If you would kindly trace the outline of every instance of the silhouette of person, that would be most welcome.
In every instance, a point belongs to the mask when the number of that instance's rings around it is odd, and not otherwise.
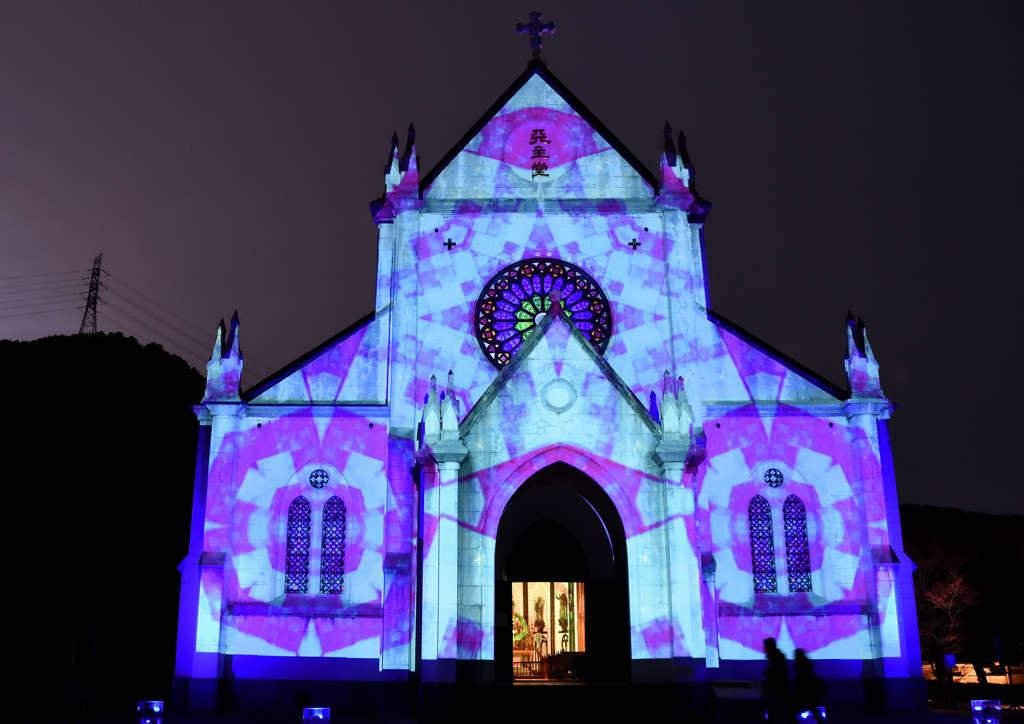
[[[768,722],[788,721],[787,710],[787,702],[789,691],[789,679],[787,663],[784,655],[778,648],[774,638],[765,638],[764,647],[768,663],[765,673],[765,677],[763,697],[766,713],[766,718]]]
[[[815,721],[820,724],[824,721],[818,710],[820,697],[825,693],[825,684],[813,671],[813,664],[802,649],[796,649],[795,655],[794,704],[796,713],[810,710],[813,714]]]

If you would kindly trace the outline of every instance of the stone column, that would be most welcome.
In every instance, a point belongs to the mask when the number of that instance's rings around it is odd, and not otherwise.
[[[873,676],[881,679],[884,675],[882,661],[886,648],[891,648],[892,634],[889,630],[883,631],[883,623],[888,624],[887,628],[895,625],[895,615],[887,616],[887,611],[894,608],[891,574],[887,566],[892,560],[886,516],[886,505],[878,436],[878,420],[890,413],[890,403],[885,398],[861,397],[855,395],[842,406],[848,421],[847,429],[857,477],[853,488],[861,514],[861,547],[860,564],[863,570],[871,570],[874,585],[870,586],[871,610],[869,617],[869,648],[863,657],[874,662]]]
[[[669,589],[669,607],[673,636],[671,656],[675,659],[686,657],[699,657],[703,655],[704,641],[694,635],[701,623],[701,598],[696,572],[697,563],[693,537],[693,515],[695,511],[694,490],[687,484],[686,466],[689,447],[687,441],[667,439],[661,443],[654,454],[654,460],[663,468],[666,548]]]
[[[458,497],[459,467],[469,450],[458,440],[442,440],[425,448],[437,474],[428,477],[424,465],[424,519],[435,521],[435,529],[424,563],[423,606],[423,680],[440,683],[454,683],[457,654],[458,593],[458,552],[459,502]],[[436,665],[427,665],[430,659],[436,660]]]
[[[421,623],[421,660],[425,662],[437,660],[437,611],[439,578],[438,577],[438,550],[436,534],[431,538],[432,526],[431,522],[439,519],[440,512],[439,507],[440,499],[437,484],[437,467],[428,450],[422,449],[417,452],[416,457],[421,466],[421,490],[424,524],[422,558]],[[424,680],[428,679],[429,673],[424,670]]]

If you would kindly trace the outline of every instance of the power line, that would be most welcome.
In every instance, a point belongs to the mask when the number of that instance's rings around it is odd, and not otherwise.
[[[183,345],[180,340],[175,340],[151,326],[144,321],[124,310],[108,302],[104,302],[109,310],[123,316],[146,329],[156,337],[153,341],[160,340],[172,350],[184,351],[192,360],[198,360],[196,367],[201,369],[208,358],[208,354],[204,352],[198,352],[193,349],[189,349],[187,345]],[[139,338],[147,337],[133,330],[133,335]],[[124,322],[115,320],[121,327],[130,328]]]
[[[144,345],[148,343],[156,343],[155,338],[148,334],[141,333],[133,326],[121,320],[113,319],[110,314],[105,314],[106,319],[115,325],[118,333],[126,333],[135,338],[140,344]],[[117,312],[118,315],[122,314],[121,310],[107,309],[108,312],[112,311]]]
[[[81,291],[59,290],[49,290],[57,293],[31,296],[27,297],[0,299],[0,305],[10,304],[45,299],[76,296],[80,297],[85,293]]]
[[[0,284],[0,294],[12,298],[4,299],[0,296],[0,312],[56,305],[61,305],[53,309],[44,309],[0,315],[0,319],[68,311],[66,304],[86,292],[64,292],[79,287],[81,281],[89,280],[88,296],[79,333],[95,331],[98,323],[98,304],[102,303],[119,318],[114,320],[118,326],[127,328],[138,337],[148,337],[134,332],[140,327],[148,331],[154,339],[182,351],[189,357],[203,363],[209,358],[210,350],[207,344],[185,329],[128,296],[102,283],[101,279],[104,275],[117,282],[116,287],[128,290],[204,338],[209,330],[202,329],[102,267],[101,254],[96,257],[90,276],[75,279],[54,277],[83,274],[83,270],[71,270],[0,278],[0,282],[8,281],[37,280],[5,285]],[[130,309],[151,319],[152,324],[113,303],[107,294],[100,298],[100,290],[104,290],[124,302]],[[245,366],[262,377],[269,376],[271,370],[248,358]],[[125,325],[125,319],[133,321],[133,325]]]
[[[110,286],[104,286],[106,290],[132,306],[136,310],[145,314],[157,321],[163,326],[175,332],[183,338],[188,340],[204,351],[200,357],[205,361],[209,355],[209,348],[207,343],[197,338],[141,304],[118,292],[111,284]],[[103,271],[112,280],[116,280],[119,286],[124,286],[183,323],[205,336],[205,332],[149,297],[135,289],[119,278],[109,272]],[[266,377],[272,371],[255,361],[246,359],[246,364],[256,373]],[[162,337],[170,339],[165,333]],[[110,304],[109,297],[106,303]]]
[[[123,280],[107,271],[103,272],[108,275],[111,279],[116,279],[122,285],[133,292],[137,294],[185,324],[191,327],[197,332],[204,335],[208,334],[210,330],[204,330],[195,325],[176,314],[159,303],[133,287]]]
[[[158,332],[140,319],[132,317],[137,323],[142,324],[152,331],[179,348],[192,349],[192,353],[195,357],[204,362],[209,358],[210,353],[206,344],[173,325],[160,316],[120,294],[115,290],[108,287],[107,291],[128,303],[135,310],[147,315],[164,327],[175,332],[179,337],[176,341],[174,336],[165,332]],[[248,359],[246,363],[255,372],[264,376],[271,374],[265,367]],[[127,311],[115,305],[105,296],[104,303],[110,308],[118,311],[125,316],[129,316]],[[185,344],[183,340],[188,340],[189,344]],[[202,352],[195,352],[197,348]]]
[[[206,347],[205,343],[193,337],[189,334],[171,324],[159,316],[134,302],[129,298],[119,293],[111,287],[107,287],[106,291],[118,297],[142,312],[160,321],[168,327],[176,331],[183,337],[193,342],[202,348]]]
[[[71,270],[60,272],[53,272],[5,277],[0,278],[0,281],[14,280],[32,278],[70,274],[80,274],[89,272],[89,270],[76,269],[78,270]]]
[[[197,352],[193,349],[189,349],[188,345],[184,345],[179,341],[174,340],[165,334],[155,329],[145,322],[126,311],[106,302],[108,309],[126,317],[142,327],[148,330],[158,338],[169,344],[170,346],[187,352],[190,357],[197,357],[202,358],[202,354]]]
[[[36,315],[69,311],[77,311],[77,307],[62,307],[54,309],[26,312],[4,315],[0,315],[0,319],[4,319]]]
[[[47,282],[37,282],[25,284],[15,285],[0,286],[0,294],[13,294],[24,293],[39,290],[44,290],[68,287],[80,287],[83,278],[75,279],[59,280]]]
[[[0,300],[0,309],[11,308],[15,308],[57,300],[67,300],[80,299],[83,293],[81,292],[71,292],[62,294],[40,297],[17,299]]]

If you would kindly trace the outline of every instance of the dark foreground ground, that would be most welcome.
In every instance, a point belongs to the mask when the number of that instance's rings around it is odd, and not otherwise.
[[[756,707],[743,711],[723,709],[716,718],[714,712],[693,713],[685,710],[629,704],[623,707],[610,700],[603,701],[587,693],[588,703],[573,703],[568,707],[530,702],[529,706],[505,699],[481,704],[475,711],[462,711],[460,715],[425,718],[380,718],[363,715],[346,715],[343,711],[332,710],[334,724],[417,724],[421,722],[459,723],[463,722],[539,724],[544,721],[565,724],[604,722],[648,724],[655,722],[702,723],[733,722],[739,724],[762,724],[764,715],[756,716]],[[897,722],[947,724],[972,722],[967,705],[958,702],[958,710],[955,714],[947,702],[931,702],[928,713],[876,713],[860,714],[838,711],[828,711],[827,722],[888,724]],[[182,711],[171,711],[161,718],[148,720],[152,724],[299,724],[302,720],[301,709],[297,708],[293,714],[287,715],[258,712],[209,713]],[[140,724],[137,714],[126,712],[121,714],[99,714],[63,720],[87,724]],[[1003,709],[1001,723],[1024,722],[1024,711]]]
[[[185,712],[174,712],[158,721],[163,724],[300,724],[302,719],[299,713],[291,717],[250,715],[246,716],[223,714],[204,714]],[[905,722],[912,724],[949,724],[973,722],[962,710],[958,717],[950,711],[936,710],[924,715],[873,714],[856,717],[833,715],[828,716],[827,722],[886,724]],[[683,713],[667,713],[660,717],[647,716],[607,718],[602,721],[627,722],[677,722],[681,723],[706,721],[710,720],[689,718]],[[420,719],[402,719],[380,720],[364,717],[348,717],[334,715],[331,721],[337,724],[419,724]],[[77,720],[82,722],[112,724],[136,724],[139,720],[133,715],[106,715]],[[1014,712],[1004,711],[1001,722],[1024,722],[1024,717],[1017,711],[1018,719],[1014,720]],[[746,724],[761,724],[764,720],[746,718],[722,720]],[[493,721],[491,712],[481,712],[477,721],[484,723]],[[530,713],[524,713],[522,720],[524,724],[537,717]],[[541,713],[541,719],[558,721],[561,717],[549,717]],[[571,718],[566,721],[587,722],[584,718],[575,719]]]

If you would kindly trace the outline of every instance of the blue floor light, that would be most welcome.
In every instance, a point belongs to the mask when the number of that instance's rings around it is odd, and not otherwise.
[[[164,709],[164,701],[139,701],[137,707],[137,713],[140,724],[161,724]]]
[[[1001,702],[998,700],[971,700],[972,715],[974,724],[998,724],[1000,721],[1001,709]]]
[[[330,709],[326,707],[312,707],[303,709],[303,718],[302,720],[304,724],[312,722],[318,724],[329,724],[330,720]]]
[[[806,710],[797,714],[798,721],[815,721],[815,715],[814,710]],[[816,707],[819,721],[825,721],[826,719],[825,707]]]

